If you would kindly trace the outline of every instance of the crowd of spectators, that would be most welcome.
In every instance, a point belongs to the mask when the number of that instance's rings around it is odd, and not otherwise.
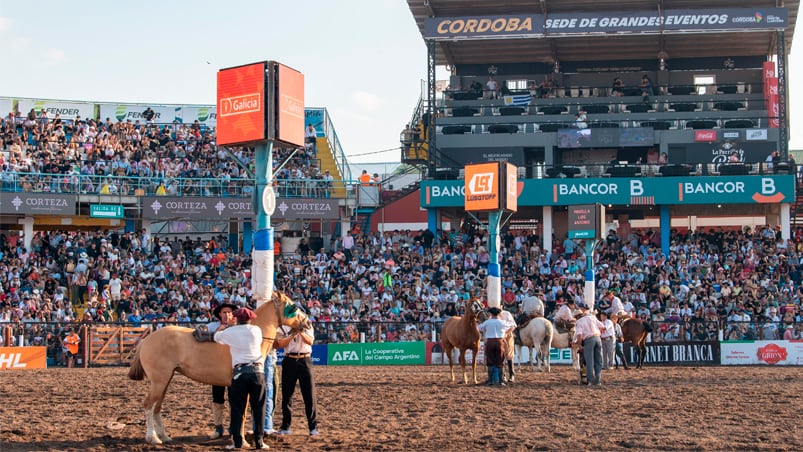
[[[222,236],[210,240],[154,237],[148,232],[58,232],[37,232],[28,251],[17,235],[0,235],[0,325],[14,328],[14,341],[32,344],[56,343],[65,328],[83,323],[107,322],[198,325],[211,321],[211,310],[220,302],[251,305],[250,256],[232,252]],[[622,238],[612,230],[594,255],[598,297],[613,290],[629,313],[654,322],[653,341],[698,340],[799,339],[803,333],[800,308],[803,231],[797,229],[795,239],[784,242],[769,225],[754,231],[718,230],[672,233],[670,255],[662,255],[654,231],[630,231]],[[286,292],[315,319],[317,339],[323,342],[351,342],[364,333],[367,340],[398,341],[428,340],[446,318],[462,313],[464,299],[483,297],[489,259],[485,232],[434,235],[428,232],[350,233],[346,239],[336,239],[327,249],[311,249],[303,238],[296,251],[276,256],[276,289]],[[560,299],[583,299],[584,246],[572,240],[556,241],[552,251],[541,250],[539,237],[525,230],[504,233],[500,258],[504,309],[517,313],[524,298],[543,293],[547,317],[554,312]]]
[[[225,301],[241,305],[251,304],[250,255],[234,253],[221,235],[212,239],[155,237],[145,230],[133,232],[37,231],[28,250],[18,234],[0,234],[0,325],[14,328],[12,343],[57,345],[64,329],[79,323],[109,322],[199,325],[209,321],[213,307]],[[654,322],[653,341],[801,338],[803,230],[797,229],[792,240],[782,241],[779,231],[767,225],[753,230],[673,231],[669,255],[660,252],[660,239],[654,231],[612,230],[594,253],[597,297],[613,290],[630,314]],[[321,249],[311,249],[304,239],[296,249],[276,257],[276,288],[286,292],[307,310],[316,322],[317,339],[327,342],[356,341],[362,332],[368,340],[405,341],[430,339],[445,319],[462,312],[464,299],[483,298],[489,257],[487,234],[474,228],[438,236],[426,231],[361,232],[357,229]],[[137,188],[150,195],[248,195],[253,187],[253,148],[216,148],[214,130],[198,124],[153,124],[149,120],[117,122],[91,119],[68,121],[32,110],[27,116],[11,113],[0,121],[0,178],[3,190],[132,194]],[[503,307],[517,314],[523,298],[542,294],[549,317],[561,299],[583,300],[585,260],[583,244],[555,236],[552,250],[540,249],[541,237],[527,230],[504,232],[500,257]],[[319,169],[314,128],[306,132],[305,146],[297,149],[273,149],[279,196],[329,197],[333,178]]]
[[[26,115],[12,112],[0,118],[0,182],[4,191],[113,194],[130,195],[138,194],[180,196],[248,196],[253,185],[254,148],[248,147],[218,148],[215,143],[215,130],[196,121],[190,125],[181,123],[157,124],[147,120],[127,120],[122,122],[78,117],[73,120],[62,120],[58,114],[51,118],[44,109],[37,112],[32,110]],[[274,175],[280,196],[328,197],[331,177],[320,170],[315,141],[297,149],[274,148],[274,166],[280,168]]]

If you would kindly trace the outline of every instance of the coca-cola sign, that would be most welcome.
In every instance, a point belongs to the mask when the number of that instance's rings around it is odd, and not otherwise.
[[[775,343],[771,343],[763,347],[758,347],[757,356],[758,360],[773,365],[778,364],[778,363],[787,359],[788,355],[786,348],[780,346]]]
[[[717,135],[715,130],[695,130],[695,142],[713,142],[717,140]]]

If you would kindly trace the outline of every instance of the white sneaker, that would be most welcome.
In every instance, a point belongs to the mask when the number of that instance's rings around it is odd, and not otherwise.
[[[230,450],[239,450],[243,448],[241,447],[237,447],[233,444],[228,444],[225,448],[225,449]]]
[[[292,430],[288,429],[282,429],[278,431],[275,433],[278,435],[290,435],[292,432]]]
[[[310,436],[319,436],[319,432],[317,428],[312,430],[309,432]]]

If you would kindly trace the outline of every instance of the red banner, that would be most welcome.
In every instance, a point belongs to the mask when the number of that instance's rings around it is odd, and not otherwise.
[[[277,64],[278,68],[277,81],[277,93],[278,99],[276,112],[277,116],[276,139],[285,143],[297,146],[303,146],[304,140],[304,122],[305,118],[304,105],[304,75],[300,72],[281,64]]]
[[[779,128],[780,123],[779,120],[779,111],[778,88],[778,81],[777,77],[769,77],[765,83],[765,93],[766,107],[769,113],[770,120],[769,122],[770,128]]]

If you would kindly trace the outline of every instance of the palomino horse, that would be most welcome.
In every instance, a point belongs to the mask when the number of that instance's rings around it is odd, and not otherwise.
[[[232,378],[231,356],[228,346],[211,342],[199,342],[193,336],[193,329],[175,326],[167,326],[154,332],[141,341],[134,356],[128,375],[131,380],[143,380],[146,376],[150,382],[149,391],[143,403],[146,417],[146,443],[159,444],[172,440],[165,431],[161,417],[161,407],[168,386],[176,371],[198,382],[221,386],[229,386]],[[264,303],[256,310],[257,317],[252,323],[261,328],[263,337],[262,350],[263,357],[272,346],[276,336],[277,329],[280,324],[289,326],[296,330],[307,323],[308,319],[285,294],[274,292],[272,300]]]
[[[466,372],[466,360],[465,356],[466,350],[472,350],[472,370],[474,383],[478,384],[476,370],[477,358],[480,346],[480,340],[481,336],[478,327],[478,317],[484,312],[482,304],[477,301],[466,300],[465,305],[465,312],[463,316],[453,316],[446,320],[442,328],[441,335],[441,339],[445,356],[449,361],[451,381],[455,381],[453,366],[452,353],[456,347],[459,351],[459,360],[463,374],[463,380],[465,384],[469,384]]]
[[[636,366],[637,370],[642,367],[646,354],[646,342],[648,333],[652,331],[651,327],[638,318],[626,318],[620,325],[622,330],[623,338],[623,342],[631,342],[637,351],[638,355]]]

